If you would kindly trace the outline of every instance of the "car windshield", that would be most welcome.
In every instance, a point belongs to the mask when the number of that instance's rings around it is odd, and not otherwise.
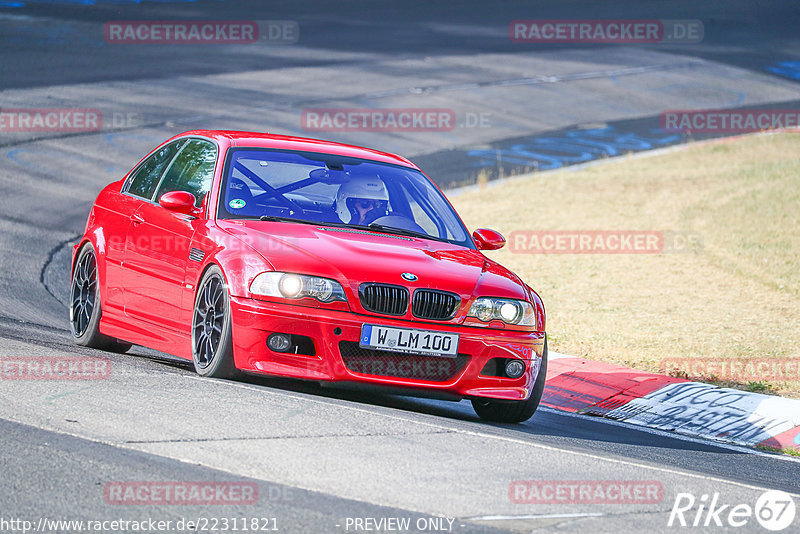
[[[267,149],[244,148],[232,150],[229,154],[219,202],[218,219],[249,218],[361,228],[439,240],[475,248],[465,227],[441,193],[424,174],[414,169],[367,160],[319,153],[278,151]]]

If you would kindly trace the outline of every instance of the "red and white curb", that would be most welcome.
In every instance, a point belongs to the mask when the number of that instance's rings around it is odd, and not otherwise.
[[[620,366],[549,352],[546,387],[541,403],[545,406],[564,411],[602,417],[680,434],[749,446],[764,446],[782,450],[791,449],[800,450],[800,400],[789,399],[725,388],[668,376],[643,372]]]

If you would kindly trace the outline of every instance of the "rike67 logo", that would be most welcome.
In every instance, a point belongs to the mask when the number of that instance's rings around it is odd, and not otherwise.
[[[753,506],[746,504],[722,504],[719,492],[712,495],[704,494],[698,498],[690,493],[678,493],[668,519],[668,526],[695,527],[703,528],[712,527],[731,527],[735,528],[746,527],[748,531],[753,527],[753,518],[765,529],[772,531],[783,531],[793,524],[796,513],[796,505],[791,495],[780,490],[769,490],[760,495]]]

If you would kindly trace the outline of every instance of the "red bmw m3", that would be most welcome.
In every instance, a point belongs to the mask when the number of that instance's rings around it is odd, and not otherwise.
[[[144,158],[126,177],[103,188],[91,210],[84,235],[75,246],[72,267],[70,321],[74,341],[85,346],[124,352],[134,343],[190,360],[202,376],[229,378],[248,373],[381,388],[386,393],[471,401],[481,419],[503,422],[523,422],[533,416],[544,390],[547,353],[544,307],[538,295],[517,276],[480,252],[501,248],[506,241],[498,232],[480,228],[471,235],[442,192],[413,163],[399,156],[358,147],[310,139],[233,131],[190,131],[168,140]]]

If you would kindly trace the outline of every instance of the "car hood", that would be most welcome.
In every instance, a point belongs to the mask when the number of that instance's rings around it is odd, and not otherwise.
[[[479,251],[444,242],[344,228],[269,221],[228,220],[217,222],[224,231],[240,239],[262,255],[278,271],[315,275],[335,279],[357,296],[360,283],[374,282],[404,286],[410,288],[432,288],[459,294],[465,303],[473,296],[487,296],[528,299],[524,284],[517,276],[497,263],[488,259]],[[414,283],[401,278],[401,273],[410,273],[419,278]]]

